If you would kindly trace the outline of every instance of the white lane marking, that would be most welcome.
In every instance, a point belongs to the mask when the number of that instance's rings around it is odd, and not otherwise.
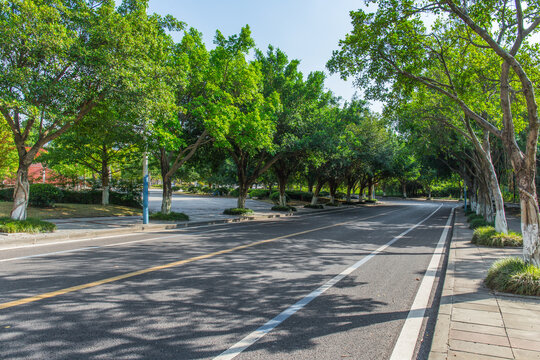
[[[444,252],[444,248],[446,240],[450,227],[451,221],[455,208],[453,208],[449,216],[443,232],[440,238],[428,267],[422,281],[403,327],[393,350],[390,360],[409,360],[413,358],[414,353],[423,321],[424,321],[425,313],[430,297],[436,276],[437,270]]]
[[[173,235],[156,237],[153,238],[136,240],[97,246],[93,246],[66,250],[32,255],[26,256],[3,259],[0,259],[0,263],[5,262],[20,260],[39,257],[43,257],[51,255],[89,250],[93,250],[101,248],[118,246],[142,242],[153,241],[183,236],[190,236],[209,233],[217,230],[210,229],[212,230],[187,233],[186,229],[173,229],[180,233],[178,233]],[[73,240],[72,242],[77,242],[81,241],[105,239],[125,236],[123,235],[114,235],[116,236],[111,236],[89,239]],[[210,227],[218,225],[230,225],[231,223],[221,224],[205,225],[198,227],[192,227],[197,228]],[[47,244],[43,244],[23,246],[21,247],[37,246],[52,245],[56,243],[49,243]],[[258,225],[253,223],[246,223],[244,227]],[[382,214],[376,215],[378,216],[387,214],[399,210],[397,209]],[[145,233],[137,233],[135,234],[129,234],[126,236],[141,235]],[[59,242],[55,244],[61,244],[70,243],[69,241],[67,242]],[[373,216],[366,218],[366,220],[373,217]],[[335,210],[339,212],[343,210]]]
[[[260,339],[279,325],[288,318],[304,307],[316,298],[332,287],[345,277],[353,272],[400,239],[420,225],[433,216],[443,205],[441,205],[425,218],[407,230],[397,236],[362,259],[355,263],[309,294],[251,333],[222,353],[213,359],[216,360],[230,360],[234,358]]]

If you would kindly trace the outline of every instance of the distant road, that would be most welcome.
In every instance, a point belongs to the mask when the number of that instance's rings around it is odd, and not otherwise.
[[[221,354],[233,347],[237,359],[387,359],[391,354],[452,208],[437,202],[402,201],[371,207],[362,207],[269,221],[219,225],[180,230],[117,236],[105,239],[0,251],[0,359],[231,359]],[[422,224],[384,248],[391,241],[423,220]]]

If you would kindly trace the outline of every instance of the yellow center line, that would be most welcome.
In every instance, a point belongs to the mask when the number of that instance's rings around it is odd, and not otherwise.
[[[62,289],[16,300],[0,304],[0,310],[26,304],[40,300],[54,297],[77,291],[86,289],[113,282],[137,276],[144,274],[174,267],[183,265],[200,260],[206,259],[244,249],[263,244],[272,242],[283,239],[308,233],[348,224],[362,220],[367,220],[371,218],[382,216],[400,210],[396,209],[391,211],[381,214],[361,219],[338,223],[317,228],[294,233],[286,235],[242,245],[227,249],[193,257],[187,259],[147,268],[132,272],[88,283]]]

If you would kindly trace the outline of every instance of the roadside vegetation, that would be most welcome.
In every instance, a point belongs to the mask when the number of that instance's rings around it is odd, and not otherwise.
[[[172,211],[166,214],[165,214],[161,212],[158,212],[150,214],[149,218],[152,220],[173,221],[187,221],[189,220],[189,216],[183,213],[175,212]]]
[[[474,231],[471,242],[478,245],[496,247],[519,247],[523,246],[523,240],[521,235],[512,231],[507,234],[501,233],[497,233],[494,227],[490,226],[480,226],[482,227],[477,227]]]
[[[53,223],[44,221],[37,219],[32,218],[28,218],[25,220],[14,220],[8,217],[0,217],[0,232],[7,233],[43,233],[52,232],[56,230],[56,225]]]
[[[496,291],[505,292],[521,295],[529,295],[540,296],[540,268],[524,261],[523,259],[515,257],[511,257],[498,260],[490,268],[485,282],[488,287]]]
[[[253,210],[246,208],[231,208],[224,210],[223,214],[228,215],[249,215],[253,214]]]

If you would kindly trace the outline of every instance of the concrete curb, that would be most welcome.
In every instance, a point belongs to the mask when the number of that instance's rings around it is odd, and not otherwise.
[[[329,209],[315,210],[310,211],[303,214],[296,214],[292,212],[266,215],[261,215],[243,216],[235,218],[204,221],[175,223],[138,225],[131,225],[126,227],[114,229],[88,230],[76,230],[63,233],[51,233],[31,234],[19,236],[7,235],[0,235],[0,250],[7,248],[14,248],[18,246],[22,246],[44,244],[62,241],[87,239],[92,240],[96,238],[139,232],[143,233],[162,230],[169,230],[201,226],[243,222],[295,216],[303,216],[340,210],[356,208],[359,206],[343,206]]]

